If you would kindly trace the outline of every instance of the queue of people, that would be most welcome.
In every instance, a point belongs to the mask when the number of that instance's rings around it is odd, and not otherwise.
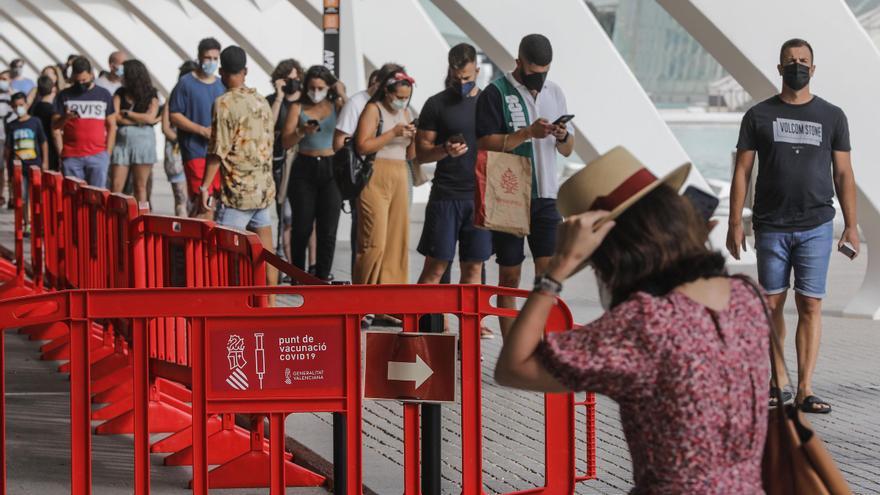
[[[458,253],[462,284],[483,283],[485,263],[495,254],[501,286],[519,288],[527,241],[537,277],[519,317],[500,320],[503,345],[494,376],[501,385],[547,392],[594,391],[620,402],[624,431],[632,448],[636,492],[691,493],[760,493],[761,457],[766,432],[771,338],[785,338],[783,311],[793,270],[797,311],[798,384],[769,382],[771,408],[793,401],[805,413],[829,413],[832,406],[815,395],[812,385],[821,332],[821,307],[833,241],[834,193],[839,197],[846,225],[837,247],[853,259],[860,251],[848,124],[843,110],[809,92],[814,69],[812,45],[801,39],[788,40],[780,50],[781,93],[750,108],[742,120],[732,187],[727,249],[737,258],[746,246],[742,219],[746,190],[756,155],[760,160],[754,211],[759,280],[773,313],[770,322],[763,319],[762,293],[751,290],[751,281],[729,277],[723,255],[707,247],[711,226],[679,192],[690,168],[686,164],[664,178],[654,177],[638,159],[620,147],[598,158],[559,188],[556,162],[574,152],[575,136],[563,89],[550,79],[554,48],[545,36],[531,33],[520,40],[515,68],[480,89],[476,48],[464,42],[449,49],[446,88],[428,98],[419,116],[411,104],[417,81],[402,65],[388,62],[370,75],[367,89],[348,97],[344,85],[325,66],[302,67],[294,58],[281,61],[271,75],[274,93],[266,98],[247,85],[248,57],[243,49],[206,38],[199,43],[195,61],[185,63],[169,99],[163,105],[144,64],[116,51],[110,56],[108,73],[96,80],[89,60],[73,56],[65,69],[47,66],[36,83],[24,80],[17,62],[0,75],[0,111],[7,167],[17,160],[107,186],[121,192],[129,179],[138,202],[149,202],[149,177],[157,159],[154,126],[160,122],[166,139],[164,168],[174,191],[176,213],[213,219],[219,224],[255,232],[266,250],[279,250],[293,265],[331,281],[343,195],[334,178],[334,156],[350,139],[357,153],[372,163],[372,176],[352,202],[352,282],[356,284],[409,284],[410,210],[413,184],[423,163],[437,163],[417,252],[426,257],[417,283],[438,284]],[[527,160],[532,172],[527,236],[482,229],[476,225],[475,172],[480,152],[508,153]],[[611,306],[602,318],[583,327],[543,336],[547,316],[565,280],[588,265],[610,294]],[[401,324],[393,315],[368,315],[362,326]],[[500,307],[515,308],[513,297],[499,297]],[[784,357],[776,354],[773,366],[784,367]],[[481,337],[492,338],[492,331],[483,327]]]

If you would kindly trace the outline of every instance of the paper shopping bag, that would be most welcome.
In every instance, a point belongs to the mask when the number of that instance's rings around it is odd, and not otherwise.
[[[489,151],[479,151],[475,168],[476,181],[475,196],[475,212],[474,225],[480,228],[513,234],[519,236],[527,236],[530,232],[530,208],[532,184],[532,168],[530,158],[510,153]]]

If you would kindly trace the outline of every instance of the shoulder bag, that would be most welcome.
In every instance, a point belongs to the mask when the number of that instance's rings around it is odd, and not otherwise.
[[[334,178],[341,193],[343,200],[351,200],[357,197],[367,184],[373,173],[373,162],[376,154],[361,156],[356,152],[354,138],[347,138],[343,146],[334,154],[332,162]],[[383,119],[380,110],[379,115],[379,121],[376,132],[376,136],[382,135]]]
[[[768,495],[848,495],[852,493],[843,475],[822,442],[800,410],[794,405],[784,405],[780,386],[775,388],[779,406],[769,411],[767,436],[762,463],[762,477],[764,489]],[[761,301],[770,329],[770,353],[773,382],[778,384],[782,375],[776,367],[774,356],[783,356],[783,349],[778,339],[766,300],[753,280],[744,276],[734,276],[750,285]],[[782,373],[789,377],[788,369],[783,366]]]

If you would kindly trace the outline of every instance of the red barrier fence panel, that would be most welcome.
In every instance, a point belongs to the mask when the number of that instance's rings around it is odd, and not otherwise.
[[[31,289],[26,286],[25,275],[24,246],[24,225],[22,189],[23,187],[23,173],[21,163],[17,161],[13,168],[13,178],[12,176],[13,190],[12,197],[14,208],[14,240],[15,272],[10,281],[9,280],[0,287],[0,299],[5,298],[16,297],[31,293]]]
[[[63,177],[59,172],[49,171],[42,172],[41,205],[43,213],[43,225],[45,260],[45,270],[46,282],[54,288],[60,288],[65,286],[63,272],[64,257],[63,252],[64,246],[62,196]]]
[[[106,288],[110,287],[108,252],[111,248],[108,233],[107,202],[109,191],[105,189],[87,185],[80,185],[76,213],[78,229],[76,233],[79,259],[79,288]]]
[[[30,236],[31,252],[32,281],[35,291],[41,292],[44,288],[43,274],[44,260],[44,243],[45,239],[44,228],[44,207],[42,203],[42,169],[38,166],[31,166],[29,169],[29,183],[31,238]]]
[[[113,192],[107,199],[108,231],[108,236],[112,241],[112,245],[108,252],[108,260],[110,275],[110,286],[122,288],[136,287],[132,267],[131,247],[132,241],[132,222],[140,215],[137,202],[133,197]]]
[[[361,416],[362,404],[360,317],[368,313],[402,314],[405,331],[414,331],[422,314],[452,314],[461,317],[461,393],[463,495],[482,495],[482,446],[479,338],[479,322],[486,316],[514,317],[518,311],[494,307],[490,298],[499,295],[526,297],[526,291],[471,285],[416,286],[369,286],[149,289],[71,291],[0,301],[0,329],[61,320],[70,321],[75,352],[72,356],[71,393],[71,426],[72,494],[89,493],[91,476],[90,440],[88,436],[88,324],[94,319],[133,318],[137,349],[148,349],[148,321],[160,318],[185,318],[192,323],[192,355],[191,380],[193,392],[194,478],[193,493],[207,494],[207,419],[212,414],[242,412],[269,414],[273,436],[270,442],[270,486],[272,495],[284,493],[286,474],[283,449],[284,416],[299,412],[330,412],[346,414],[348,494],[361,494],[362,478]],[[575,439],[573,394],[546,394],[545,399],[545,485],[517,493],[572,495],[576,481],[574,443]],[[149,435],[151,418],[145,407],[150,394],[148,353],[136,351],[135,416],[135,494],[149,494]],[[408,416],[404,419],[405,495],[418,495],[418,404],[407,404]],[[547,333],[573,327],[570,311],[560,300],[547,319]],[[298,307],[256,307],[254,297],[281,294],[302,299]]]
[[[88,184],[76,177],[64,177],[62,184],[62,210],[64,230],[61,239],[64,243],[64,276],[65,288],[80,288],[79,273],[79,214],[79,188]]]

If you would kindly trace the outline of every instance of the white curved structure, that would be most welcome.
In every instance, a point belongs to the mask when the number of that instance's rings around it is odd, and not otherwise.
[[[865,97],[876,93],[876,81],[880,80],[880,53],[843,0],[795,0],[719,2],[714,0],[658,0],[740,83],[758,101],[778,92],[781,81],[777,71],[779,48],[785,40],[796,37],[807,39],[815,49],[816,73],[811,85],[812,90],[843,109],[848,117],[853,148],[852,154],[856,180],[859,186],[858,209],[859,223],[869,246],[880,246],[880,188],[876,187],[880,174],[875,162],[880,155],[880,142],[877,138],[876,116],[880,114],[880,101],[873,97]],[[880,319],[880,256],[869,257],[867,270],[861,290],[843,311],[845,315]],[[853,77],[854,61],[858,61],[858,77]]]
[[[573,121],[577,131],[575,150],[586,163],[617,145],[624,145],[657,174],[663,174],[690,160],[631,72],[598,22],[582,0],[555,0],[552,8],[535,8],[535,3],[529,0],[506,0],[502,9],[498,3],[481,0],[432,0],[435,4],[477,43],[497,65],[508,70],[513,67],[520,39],[526,34],[536,32],[546,34],[553,44],[555,62],[552,66],[550,76],[565,92],[570,113],[577,115]],[[709,189],[696,170],[691,179]]]
[[[306,66],[322,62],[322,0],[7,0],[0,3],[0,62],[6,64],[14,58],[26,59],[29,73],[48,63],[64,60],[70,52],[87,55],[98,69],[105,69],[109,52],[122,48],[146,63],[164,94],[174,85],[180,60],[195,57],[198,40],[211,35],[224,44],[240,44],[251,56],[249,83],[263,93],[270,93],[269,74],[280,59],[295,56]],[[585,162],[616,145],[626,145],[658,175],[689,159],[583,0],[553,0],[551,9],[529,0],[432,0],[435,5],[483,49],[498,66],[511,69],[520,37],[531,32],[545,33],[554,43],[556,63],[550,76],[565,89],[578,134],[576,152]],[[869,160],[880,155],[880,140],[872,139],[873,115],[880,113],[880,103],[857,98],[872,91],[872,83],[880,78],[880,55],[842,0],[797,0],[722,2],[714,0],[657,0],[713,54],[756,99],[775,93],[779,82],[775,72],[777,48],[785,38],[797,36],[811,40],[817,49],[818,70],[814,90],[844,108],[850,117],[854,162],[859,183],[866,185],[879,176]],[[391,60],[405,65],[418,82],[412,104],[419,109],[427,98],[442,89],[448,44],[417,0],[342,0],[340,73],[351,94],[364,87],[365,72]],[[880,318],[880,262],[869,261],[864,287],[845,312]],[[869,244],[880,246],[880,191],[862,187],[859,208],[861,224]],[[853,59],[858,60],[862,76],[850,79]],[[695,171],[690,180],[706,188],[705,180]]]

